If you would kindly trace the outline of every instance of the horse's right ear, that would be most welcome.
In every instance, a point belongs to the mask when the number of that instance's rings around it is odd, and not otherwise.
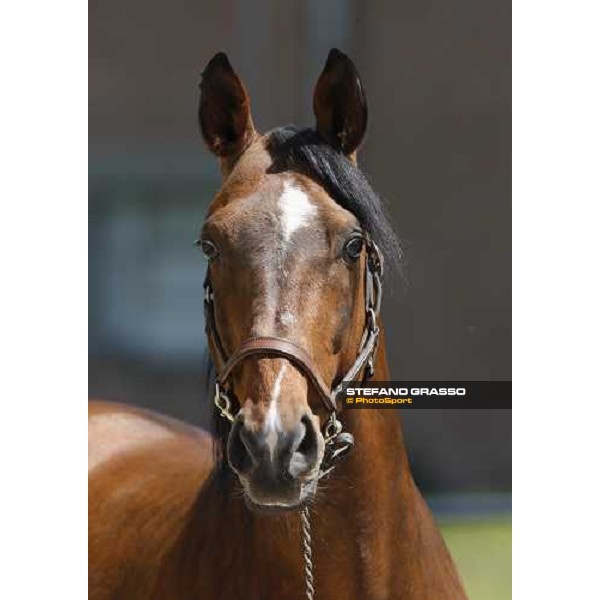
[[[322,138],[335,148],[340,150],[354,161],[356,158],[355,153],[365,135],[368,116],[366,99],[360,78],[354,64],[345,54],[334,48],[330,51],[324,68],[317,82],[313,97],[313,109],[316,119],[318,132]]]
[[[201,94],[199,109],[199,120],[201,132],[208,147],[213,153],[222,158],[235,158],[243,152],[253,139],[255,132],[250,111],[250,102],[249,97],[243,84],[232,68],[226,55],[220,52],[211,59],[204,70],[200,84]]]

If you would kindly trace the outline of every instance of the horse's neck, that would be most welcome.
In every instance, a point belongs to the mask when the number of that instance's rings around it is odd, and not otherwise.
[[[311,510],[312,545],[315,568],[316,598],[359,598],[367,600],[393,600],[460,599],[464,597],[451,560],[429,512],[413,482],[396,410],[359,410],[345,411],[341,417],[345,429],[355,436],[354,451],[337,466],[329,478],[321,484]],[[178,585],[189,598],[191,589],[200,597],[223,598],[304,598],[304,584],[299,515],[294,513],[280,516],[259,516],[248,511],[239,495],[230,489],[224,493],[215,478],[202,493],[184,535],[173,573]],[[385,381],[389,376],[382,346],[377,353],[375,380]]]
[[[345,564],[344,576],[356,578],[346,597],[419,599],[436,598],[460,599],[464,597],[454,566],[430,513],[413,481],[404,443],[398,412],[394,410],[356,409],[344,412],[341,417],[345,430],[351,432],[355,439],[354,451],[334,472],[316,502],[313,514],[313,527],[317,537],[315,552],[317,571],[321,576],[319,585],[328,587],[322,597],[336,597],[333,590],[343,584],[333,572]],[[375,381],[389,381],[389,373],[383,344],[380,345],[376,362]],[[330,574],[330,586],[325,583],[326,573]]]

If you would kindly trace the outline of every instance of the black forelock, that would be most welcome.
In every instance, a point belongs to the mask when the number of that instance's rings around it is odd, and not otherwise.
[[[392,226],[383,202],[373,189],[364,173],[342,153],[325,142],[314,129],[299,129],[293,126],[285,126],[273,130],[267,136],[267,148],[274,163],[268,172],[295,171],[304,174],[320,184],[339,205],[355,215],[361,226],[371,237],[382,251],[388,271],[402,272],[402,250],[400,242]]]

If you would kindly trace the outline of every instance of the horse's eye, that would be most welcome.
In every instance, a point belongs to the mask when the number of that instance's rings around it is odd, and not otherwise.
[[[213,242],[203,239],[199,239],[196,243],[201,249],[205,257],[209,260],[211,260],[217,257],[219,253],[217,246]]]
[[[353,262],[358,260],[361,254],[364,244],[364,240],[361,236],[357,236],[350,239],[345,245],[343,254],[346,259]]]

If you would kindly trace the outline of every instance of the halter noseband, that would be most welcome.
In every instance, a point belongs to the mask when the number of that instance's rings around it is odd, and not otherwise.
[[[314,364],[310,355],[302,348],[293,342],[284,338],[263,336],[247,338],[229,357],[225,350],[216,325],[213,294],[208,271],[204,283],[204,301],[205,327],[207,336],[212,343],[216,356],[216,377],[214,402],[221,416],[232,422],[236,416],[231,412],[232,404],[230,397],[232,392],[231,375],[234,369],[249,356],[272,356],[286,358],[307,377],[322,400],[329,414],[328,422],[325,428],[325,443],[331,443],[340,433],[342,428],[337,416],[338,411],[336,399],[345,382],[354,381],[364,368],[364,379],[372,377],[374,370],[374,358],[380,330],[377,324],[377,319],[380,311],[382,294],[383,260],[379,247],[368,236],[364,236],[367,255],[365,274],[365,305],[366,319],[357,357],[350,368],[333,389],[326,385]],[[352,440],[348,440],[351,447]]]

